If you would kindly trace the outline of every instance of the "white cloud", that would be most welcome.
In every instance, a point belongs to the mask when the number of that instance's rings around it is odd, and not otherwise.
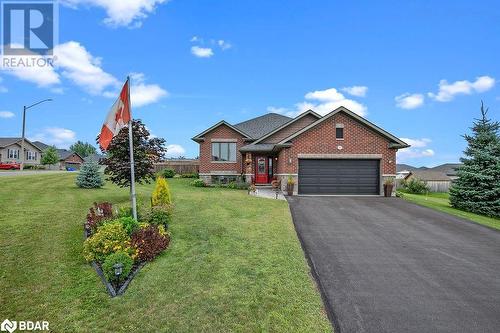
[[[131,102],[133,107],[139,107],[154,103],[161,99],[163,97],[168,96],[168,92],[160,87],[159,85],[153,84],[145,84],[145,78],[143,73],[131,73]]]
[[[8,72],[23,80],[36,83],[40,86],[50,88],[51,92],[58,94],[64,93],[64,89],[59,85],[61,76],[69,80],[89,93],[93,95],[99,95],[111,98],[117,98],[121,86],[121,82],[111,74],[102,69],[102,60],[88,52],[84,46],[74,40],[55,47],[54,52],[57,59],[54,63],[55,67],[36,68],[34,67],[18,67]],[[142,73],[134,73],[131,88],[131,99],[134,106],[138,107],[153,103],[157,101],[161,98],[168,95],[168,92],[156,84],[146,84]]]
[[[207,48],[196,46],[192,46],[191,48],[191,52],[194,56],[202,58],[208,58],[214,55],[212,48]]]
[[[69,79],[88,92],[95,95],[102,94],[105,89],[110,88],[117,87],[119,84],[118,80],[112,75],[104,71],[101,67],[102,63],[100,58],[94,57],[80,43],[73,41],[55,46],[54,53],[57,57],[55,64],[57,69],[60,69],[63,76]]]
[[[12,118],[16,115],[12,112],[8,111],[0,111],[0,118]]]
[[[495,79],[489,76],[482,76],[477,78],[473,82],[465,80],[460,81],[456,81],[452,83],[448,83],[447,80],[441,80],[439,83],[439,90],[437,94],[432,93],[428,93],[428,96],[433,99],[440,102],[446,102],[450,101],[454,99],[456,95],[469,95],[473,93],[479,93],[487,91],[494,87],[495,83]]]
[[[354,86],[350,87],[345,87],[341,89],[343,91],[353,96],[360,97],[365,97],[368,89],[368,87],[364,86]]]
[[[405,109],[412,109],[417,108],[423,105],[424,103],[424,96],[421,94],[414,94],[406,93],[395,97],[396,105],[397,107]]]
[[[200,41],[200,38],[197,36],[193,36],[190,40],[190,42],[196,42]]]
[[[296,103],[294,108],[288,109],[288,108],[269,106],[267,111],[280,113],[290,117],[294,117],[310,109],[322,115],[325,115],[341,106],[345,107],[355,113],[361,116],[366,116],[367,112],[367,107],[359,102],[347,98],[335,88],[329,88],[329,89],[310,92],[305,95],[306,101]]]
[[[427,138],[417,139],[405,138],[401,138],[401,140],[409,144],[411,147],[398,150],[397,157],[398,162],[402,162],[411,159],[425,157],[430,157],[435,155],[435,151],[427,146],[433,141]]]
[[[171,144],[167,146],[167,151],[166,156],[169,157],[177,157],[181,156],[185,154],[185,150],[181,145],[175,144]]]
[[[168,2],[165,0],[62,0],[61,3],[75,9],[80,5],[87,6],[93,6],[103,8],[107,14],[107,18],[103,21],[107,24],[114,27],[124,26],[135,27],[139,27],[142,25],[142,21],[150,14],[154,12],[158,5]]]
[[[290,110],[286,109],[288,108],[278,107],[269,106],[268,108],[267,106],[267,111],[273,113],[284,114]]]
[[[219,40],[218,39],[217,44],[222,50],[226,50],[231,48],[233,46],[228,42],[223,40]]]
[[[40,141],[47,144],[54,145],[58,148],[63,148],[67,149],[70,145],[76,141],[76,134],[73,130],[63,128],[55,127],[46,128],[41,132],[32,137],[28,138],[32,141]]]

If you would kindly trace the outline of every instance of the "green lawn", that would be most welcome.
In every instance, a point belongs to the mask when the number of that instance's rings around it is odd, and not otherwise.
[[[244,191],[210,188],[196,188],[189,186],[190,179],[170,180],[176,209],[171,229],[173,240],[167,251],[143,269],[132,282],[124,296],[110,299],[95,272],[82,258],[82,224],[88,209],[94,201],[107,201],[127,205],[128,191],[108,184],[105,188],[97,190],[78,189],[74,184],[75,173],[42,176],[0,177],[0,320],[49,320],[51,331],[58,332],[263,332],[328,332],[332,330],[323,309],[319,294],[309,274],[309,270],[295,233],[286,202],[250,197]],[[138,186],[138,197],[144,202],[148,202],[153,185]]]
[[[412,194],[406,193],[402,193],[404,199],[415,203],[454,215],[473,221],[477,223],[491,227],[496,229],[500,229],[500,219],[485,216],[468,212],[451,207],[449,201],[449,193],[430,193],[426,195]]]

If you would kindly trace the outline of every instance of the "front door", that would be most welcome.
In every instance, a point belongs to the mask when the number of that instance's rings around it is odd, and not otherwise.
[[[269,183],[268,171],[269,163],[268,165],[268,160],[266,157],[260,156],[261,157],[256,157],[255,176],[255,182],[258,184],[265,184]]]

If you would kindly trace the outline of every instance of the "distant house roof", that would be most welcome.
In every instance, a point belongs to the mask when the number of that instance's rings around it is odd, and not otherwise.
[[[49,146],[50,148],[50,146],[40,141],[34,141],[33,144],[43,151],[44,150],[48,148]]]
[[[458,174],[457,173],[456,169],[462,165],[461,163],[446,163],[432,168],[432,170],[442,172],[449,176],[455,176]]]
[[[396,167],[396,171],[398,172],[405,171],[409,171],[416,170],[419,168],[406,164],[397,164]]]
[[[413,170],[404,178],[407,179],[413,176],[414,177],[419,179],[423,181],[449,181],[452,179],[444,173],[443,172],[428,170]]]
[[[0,137],[0,148],[1,148],[12,145],[12,144],[19,143],[19,145],[21,140],[22,142],[22,138],[18,137]],[[25,141],[29,143],[35,147],[41,150],[39,147],[29,140],[25,138]]]
[[[234,125],[234,126],[254,139],[258,139],[289,122],[293,119],[289,117],[275,113],[269,113],[237,124]]]
[[[98,162],[105,157],[105,155],[94,153],[96,154],[92,154],[84,158],[84,162]]]
[[[66,160],[66,159],[74,154],[78,156],[83,160],[85,160],[77,153],[69,150],[63,149],[57,149],[58,154],[59,156],[59,160]]]

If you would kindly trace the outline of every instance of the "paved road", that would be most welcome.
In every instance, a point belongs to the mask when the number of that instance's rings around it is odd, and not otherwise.
[[[316,274],[327,306],[333,315],[334,324],[341,333],[348,332],[500,332],[500,232],[442,213],[395,198],[369,197],[290,197],[289,201],[297,231]]]
[[[0,171],[0,177],[5,176],[16,176],[37,175],[55,174],[60,173],[68,173],[68,171],[61,171],[57,170],[51,171],[53,170],[48,171],[38,170],[30,170],[18,171],[20,170],[12,171],[2,171],[4,170]]]

